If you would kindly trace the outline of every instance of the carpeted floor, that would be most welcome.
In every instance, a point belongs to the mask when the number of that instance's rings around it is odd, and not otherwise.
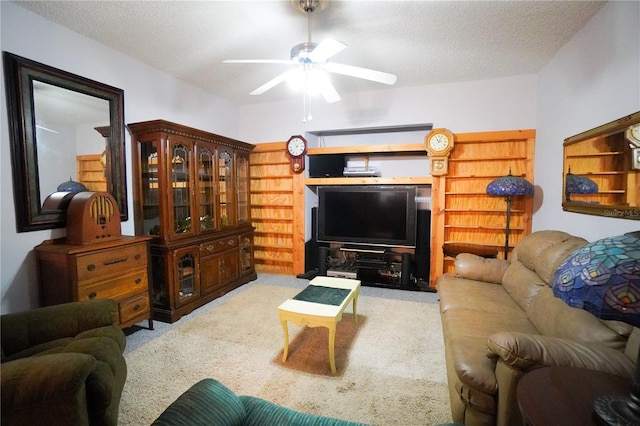
[[[195,382],[206,377],[216,378],[239,394],[254,395],[301,411],[379,425],[426,425],[450,422],[450,417],[440,320],[438,312],[437,294],[362,287],[358,304],[359,326],[354,323],[351,307],[347,307],[336,333],[336,375],[331,375],[328,362],[327,329],[289,326],[291,342],[288,362],[281,362],[283,335],[276,311],[278,305],[304,288],[309,281],[282,276],[261,274],[257,281],[243,286],[170,325],[157,322],[154,331],[141,329],[128,336],[126,356],[129,372],[121,403],[120,425],[142,425],[151,423],[170,403]]]

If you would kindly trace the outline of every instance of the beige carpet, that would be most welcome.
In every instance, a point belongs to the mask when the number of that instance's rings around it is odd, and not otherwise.
[[[451,422],[447,389],[441,326],[437,305],[361,296],[358,303],[359,325],[354,324],[351,307],[347,307],[342,321],[338,324],[336,338],[336,375],[331,375],[328,360],[327,329],[289,325],[291,343],[287,363],[282,363],[283,332],[277,317],[277,305],[298,293],[297,289],[275,286],[255,286],[239,293],[220,305],[175,327],[166,333],[126,355],[128,374],[120,407],[120,425],[148,425],[176,398],[194,383],[203,378],[210,377],[217,379],[239,394],[253,395],[300,411],[379,425],[428,425]]]

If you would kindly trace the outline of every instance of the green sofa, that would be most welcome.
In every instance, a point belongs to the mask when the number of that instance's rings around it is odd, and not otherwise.
[[[123,353],[126,341],[125,335],[115,322],[117,306],[113,300],[103,299],[51,306],[28,311],[0,316],[1,340],[1,413],[3,425],[34,425],[38,424],[57,425],[117,425],[120,399],[126,378],[127,369]]]
[[[253,396],[238,396],[228,388],[214,379],[203,379],[194,385],[179,397],[153,422],[152,426],[237,426],[241,425],[252,426],[273,426],[278,425],[297,426],[364,426],[363,424],[297,412]]]

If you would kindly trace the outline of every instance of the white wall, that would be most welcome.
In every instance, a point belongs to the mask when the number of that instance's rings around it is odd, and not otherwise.
[[[131,58],[50,22],[7,1],[0,2],[1,46],[3,50],[73,73],[123,89],[125,102],[124,110],[126,123],[156,119],[165,119],[231,137],[237,137],[237,108],[232,104],[147,66]],[[39,300],[35,255],[32,249],[44,240],[64,236],[64,229],[16,233],[10,147],[3,76],[0,85],[1,122],[0,167],[1,188],[0,225],[1,245],[0,250],[1,312],[18,311],[38,306]],[[122,223],[123,234],[133,235],[132,193],[129,189],[129,221]],[[126,133],[126,157],[131,157],[130,138]],[[128,188],[131,188],[131,164],[128,160],[127,171]]]
[[[558,229],[592,240],[640,229],[640,222],[633,220],[593,216],[561,211],[562,198],[563,142],[566,138],[640,110],[640,2],[626,2],[609,2],[556,56],[538,75],[538,115],[535,168],[536,182],[543,190],[536,195],[542,197],[540,209],[533,216],[533,230]]]
[[[456,133],[501,130],[532,129],[536,126],[537,78],[533,74],[499,79],[434,85],[408,88],[388,89],[352,94],[341,94],[343,100],[334,104],[315,102],[312,106],[313,122],[302,123],[302,99],[293,99],[288,102],[257,104],[239,107],[239,138],[254,143],[286,140],[292,135],[317,130],[386,126],[422,123],[433,123],[435,127],[444,127]],[[393,143],[394,137],[391,133],[389,143]]]

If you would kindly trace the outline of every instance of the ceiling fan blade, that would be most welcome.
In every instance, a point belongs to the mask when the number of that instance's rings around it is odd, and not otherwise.
[[[330,72],[344,75],[368,80],[378,82],[383,84],[392,85],[398,80],[396,75],[379,71],[337,63],[329,62],[323,65],[324,69]]]
[[[341,100],[340,96],[330,81],[327,79],[323,81],[322,88],[322,94],[324,98],[327,103],[333,103],[337,102]]]
[[[344,44],[335,40],[329,39],[325,39],[319,44],[315,48],[309,55],[309,59],[314,62],[324,62],[338,53],[345,49],[347,46]]]
[[[296,63],[290,60],[267,59],[232,59],[228,60],[221,61],[224,63],[251,63],[260,64],[264,63],[269,64],[267,63],[278,64],[292,64]]]
[[[286,80],[296,72],[299,70],[295,69],[291,69],[279,75],[256,89],[249,94],[252,95],[260,95]]]

